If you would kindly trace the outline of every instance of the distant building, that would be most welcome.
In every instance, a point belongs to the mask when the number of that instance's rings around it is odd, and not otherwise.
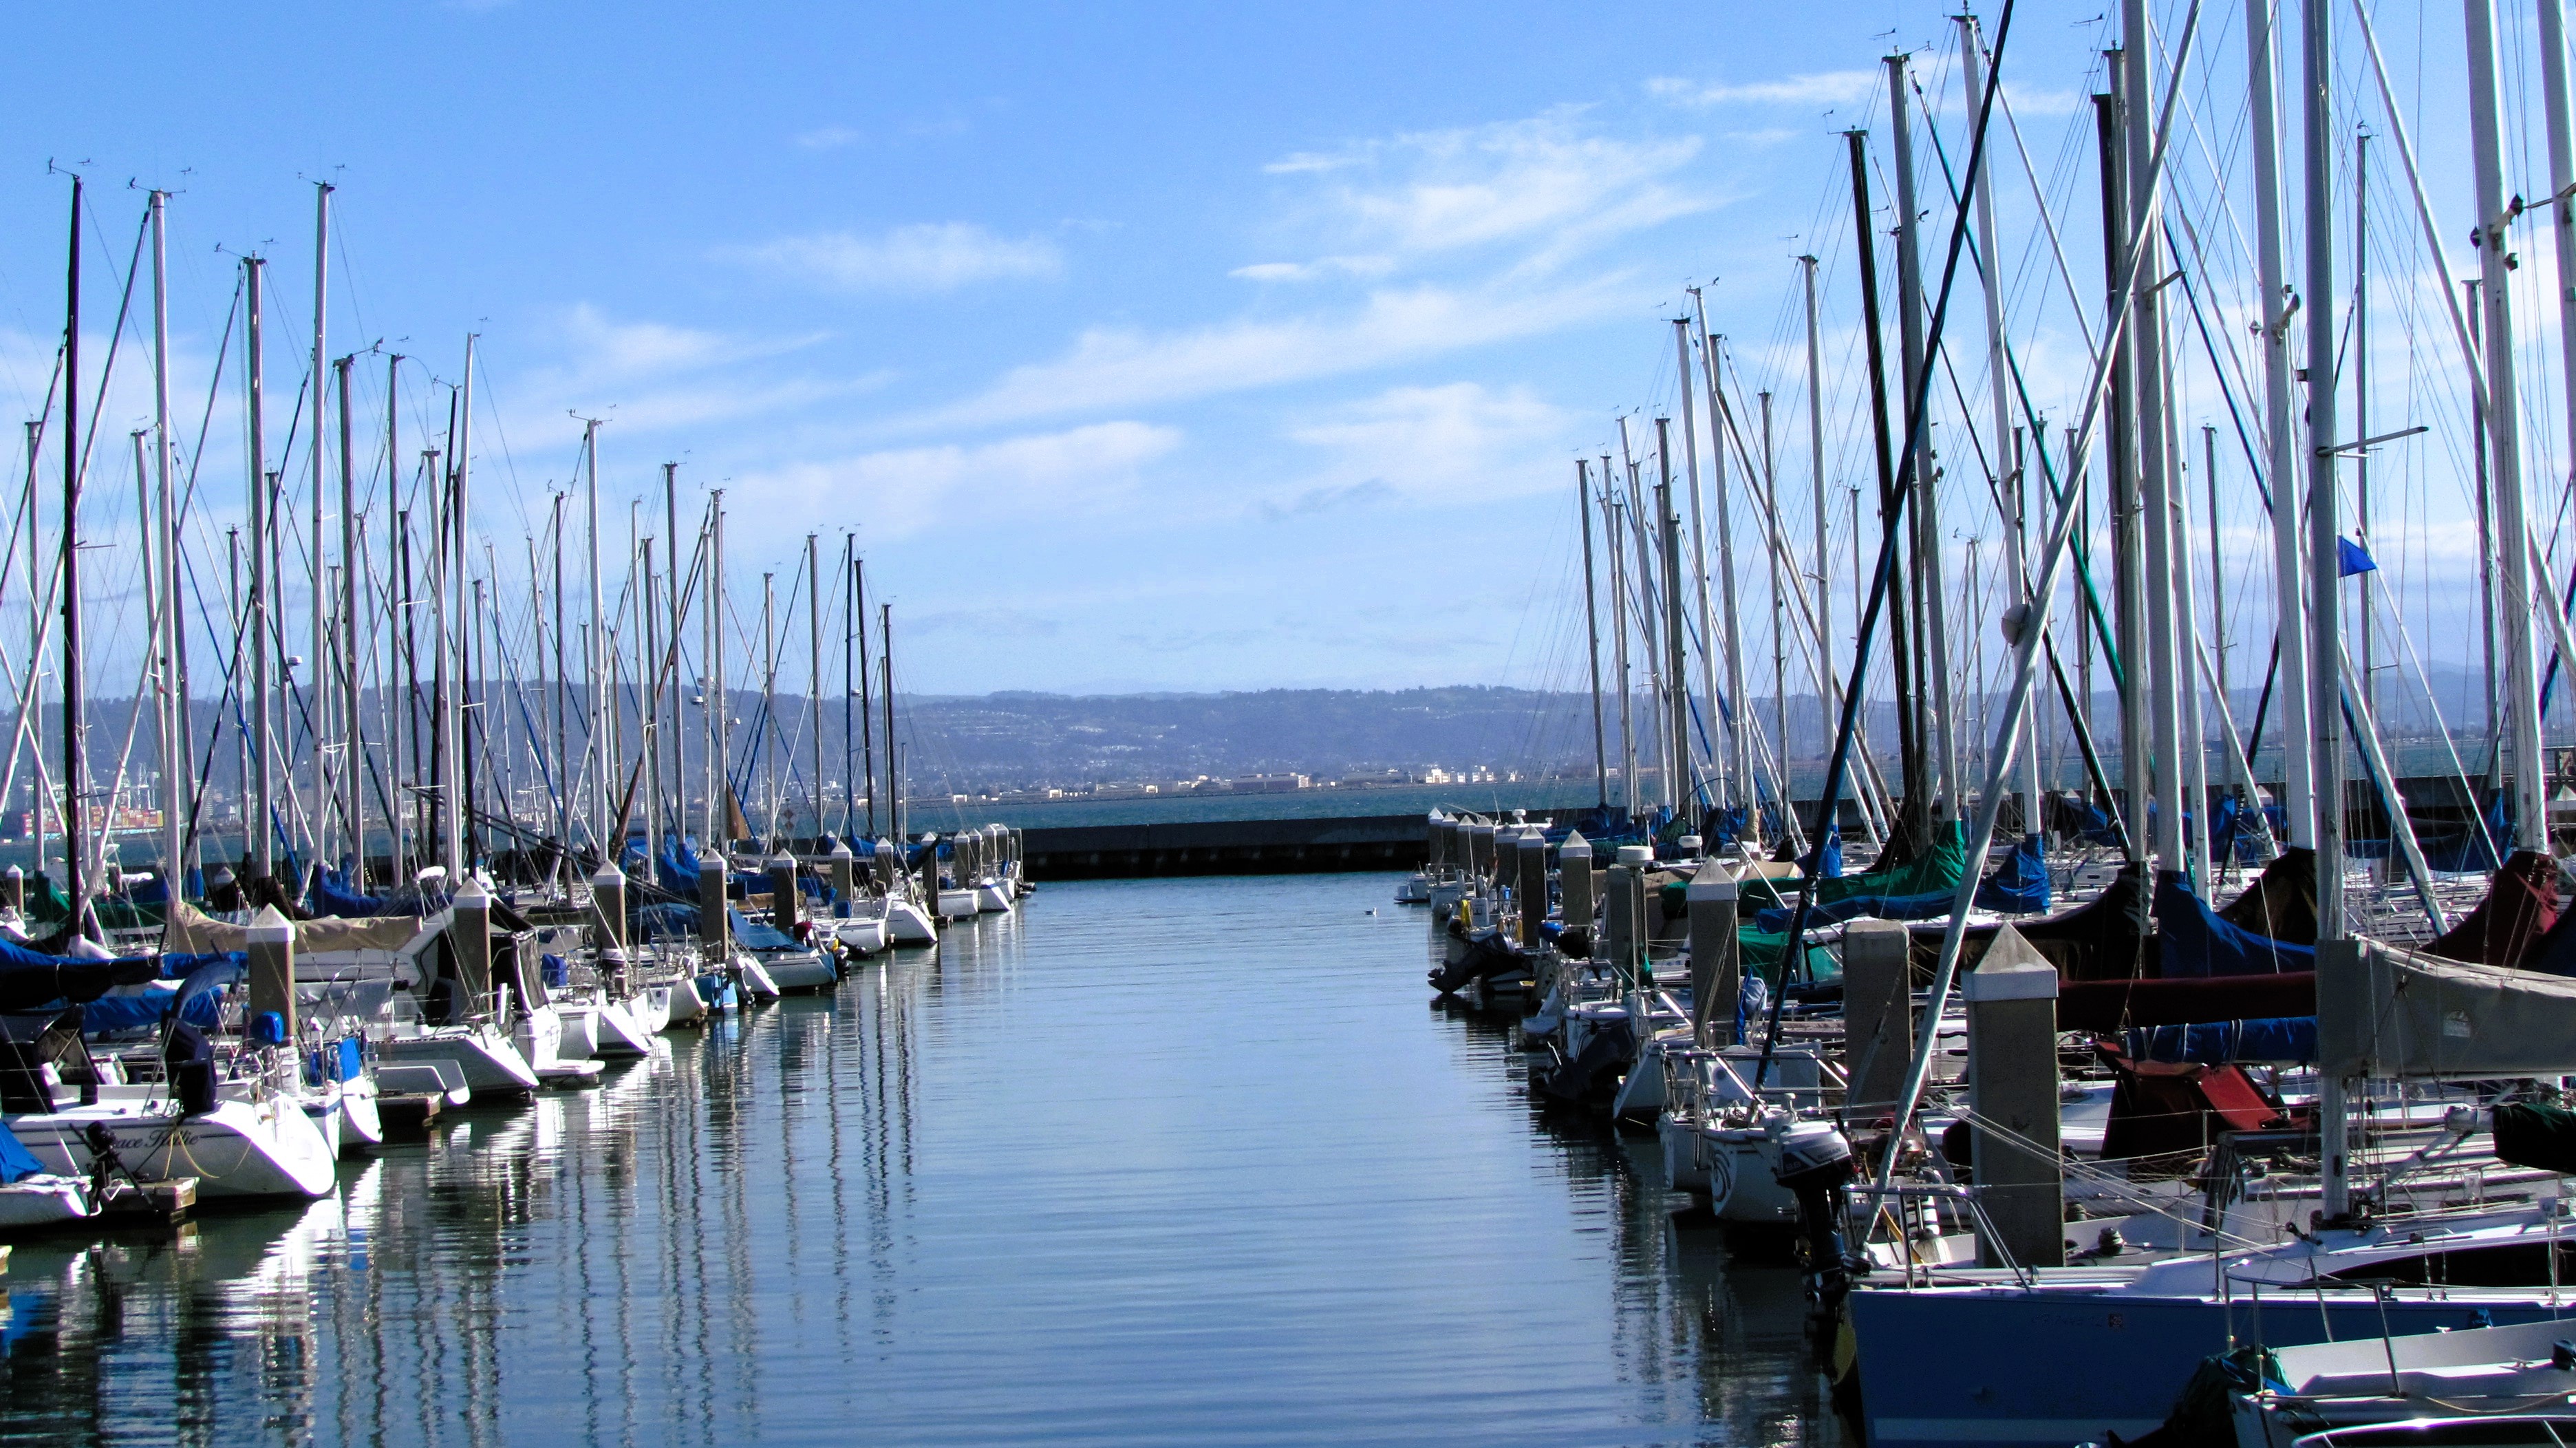
[[[1232,791],[1239,793],[1278,793],[1293,792],[1309,788],[1311,781],[1307,775],[1293,773],[1259,773],[1235,777],[1231,782]]]

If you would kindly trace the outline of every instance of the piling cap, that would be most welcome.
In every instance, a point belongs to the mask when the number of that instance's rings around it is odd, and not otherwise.
[[[595,889],[614,888],[623,888],[628,879],[614,862],[603,862],[590,878],[590,882]]]
[[[1588,859],[1593,853],[1591,843],[1577,831],[1571,831],[1559,848],[1560,859],[1570,855]]]
[[[453,902],[457,907],[486,911],[490,908],[492,897],[477,877],[468,873],[453,895]]]
[[[1618,850],[1616,861],[1621,866],[1650,866],[1653,862],[1653,851],[1651,847],[1639,845],[1621,845]]]
[[[700,854],[699,858],[702,874],[711,873],[721,877],[728,867],[727,859],[720,851],[708,850]]]
[[[1977,968],[1967,973],[1962,980],[1962,993],[1969,1003],[2021,1000],[2056,999],[2060,994],[2060,978],[2056,968],[2037,952],[2011,925],[2005,924],[1998,931]]]
[[[1687,888],[1686,899],[1691,902],[1727,902],[1739,899],[1740,889],[1738,882],[1720,869],[1704,868],[1694,876]]]
[[[7,877],[13,879],[23,879],[23,872],[18,865],[13,864],[8,867]]]
[[[830,852],[830,858],[836,861],[856,858],[853,852],[847,842],[834,838]]]
[[[244,932],[247,941],[258,944],[279,944],[291,942],[295,935],[294,924],[272,904],[263,906]]]
[[[768,867],[772,870],[783,868],[792,871],[796,868],[797,862],[793,855],[782,849],[768,861]]]

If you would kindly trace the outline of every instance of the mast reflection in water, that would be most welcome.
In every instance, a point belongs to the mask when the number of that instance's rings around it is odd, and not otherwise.
[[[1424,1010],[1425,920],[1392,907],[1389,876],[1067,884],[948,934],[941,960],[864,964],[830,997],[785,1002],[699,1034],[675,1034],[597,1089],[466,1111],[429,1141],[344,1165],[340,1194],[302,1210],[209,1215],[184,1237],[21,1243],[11,1263],[0,1364],[0,1439],[53,1443],[724,1444],[765,1441],[1254,1443],[1393,1440],[1471,1443],[1804,1442],[1836,1437],[1806,1366],[1795,1280],[1785,1267],[1730,1266],[1713,1236],[1674,1230],[1653,1149],[1543,1120],[1529,1108],[1514,1031]]]

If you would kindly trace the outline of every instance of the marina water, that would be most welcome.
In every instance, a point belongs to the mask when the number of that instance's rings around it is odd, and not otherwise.
[[[187,1235],[21,1243],[11,1263],[0,1374],[0,1439],[52,1443],[1475,1443],[1838,1442],[1808,1366],[1791,1269],[1729,1262],[1715,1234],[1675,1229],[1654,1148],[1548,1122],[1527,1103],[1515,1031],[1424,1007],[1425,919],[1389,905],[1393,876],[1338,876],[1069,884],[947,933],[940,960],[895,957],[856,969],[835,994],[770,1006],[613,1071],[604,1087],[463,1112],[428,1141],[348,1162],[338,1195],[302,1209],[206,1212]]]

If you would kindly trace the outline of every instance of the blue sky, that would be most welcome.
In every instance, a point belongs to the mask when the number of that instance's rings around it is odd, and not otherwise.
[[[603,476],[615,501],[658,486],[660,463],[732,497],[735,580],[794,565],[805,532],[855,530],[898,620],[909,686],[942,692],[1570,682],[1571,459],[1606,445],[1614,412],[1672,405],[1672,314],[1687,283],[1707,284],[1712,323],[1762,364],[1790,334],[1791,257],[1815,244],[1849,246],[1838,128],[1873,110],[1876,59],[1893,44],[1926,47],[1927,85],[1948,74],[1947,5],[1845,6],[623,7],[611,13],[525,0],[492,5],[131,9],[108,25],[76,6],[25,14],[5,65],[18,122],[0,164],[1,393],[31,413],[60,321],[61,161],[91,177],[99,272],[122,265],[145,184],[172,188],[181,415],[198,413],[240,250],[271,256],[273,433],[292,404],[309,324],[313,178],[338,184],[332,352],[383,342],[452,380],[466,330],[483,335],[475,472],[481,524],[506,561],[576,464],[577,412],[603,417]],[[2096,8],[2025,12],[2009,65],[2024,123],[2054,148],[2078,115],[2099,33]],[[2456,13],[2407,10],[2400,65],[2431,54],[2430,112],[2457,69]],[[239,510],[239,454],[207,448],[208,516]],[[2076,220],[2077,274],[2098,285],[2098,245]],[[121,380],[109,421],[131,427],[139,405]],[[2047,358],[2050,323],[2034,301],[2032,349]]]

